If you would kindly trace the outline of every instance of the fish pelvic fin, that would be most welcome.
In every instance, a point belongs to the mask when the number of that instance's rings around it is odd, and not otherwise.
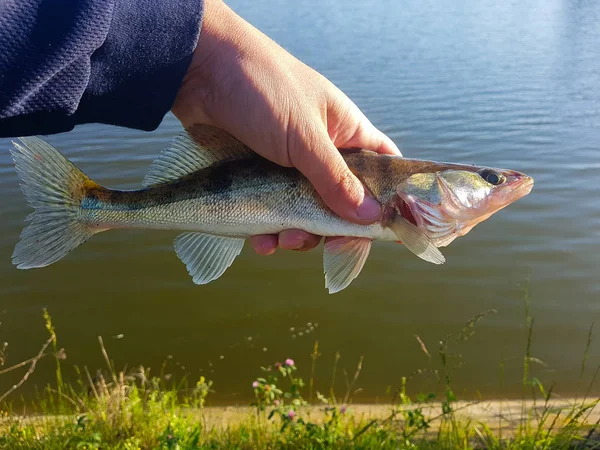
[[[20,142],[13,142],[14,148],[10,150],[16,170],[21,180],[21,189],[29,204],[34,208],[34,212],[27,217],[28,224],[23,230],[13,252],[12,261],[19,269],[25,269],[45,267],[61,259],[100,230],[95,230],[79,220],[78,215],[81,201],[87,189],[100,187],[63,156],[50,144],[36,137],[21,137]]]
[[[325,284],[330,294],[337,293],[349,286],[352,281],[359,275],[368,257],[370,251],[372,240],[368,238],[346,237],[335,237],[326,239],[324,248],[323,261],[325,276]]]
[[[202,124],[196,124],[179,134],[152,164],[142,183],[144,187],[171,182],[217,163],[251,158],[256,155],[252,150],[220,128]]]
[[[245,239],[219,236],[195,232],[186,232],[178,236],[175,240],[174,244],[175,250],[178,256],[185,265],[195,284],[201,285],[206,284],[219,278],[231,265],[242,250]]]

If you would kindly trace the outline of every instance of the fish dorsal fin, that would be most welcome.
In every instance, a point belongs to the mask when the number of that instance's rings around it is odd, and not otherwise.
[[[206,284],[219,278],[233,262],[240,253],[243,247],[245,240],[241,238],[234,238],[218,236],[195,232],[188,232],[180,235],[175,239],[174,245],[177,255],[186,266],[189,274],[191,275],[194,283],[201,285]]]
[[[389,227],[409,250],[423,260],[436,264],[442,264],[446,261],[443,255],[426,234],[421,231],[414,225],[398,214],[390,224]]]
[[[325,276],[325,284],[330,294],[338,292],[346,288],[360,273],[368,257],[370,251],[372,240],[367,238],[343,237],[327,238],[324,248],[323,260]]]
[[[142,183],[144,187],[173,181],[204,168],[208,167],[216,163],[250,158],[255,154],[252,150],[223,130],[213,126],[201,124],[197,124],[180,133],[168,147],[155,159]]]

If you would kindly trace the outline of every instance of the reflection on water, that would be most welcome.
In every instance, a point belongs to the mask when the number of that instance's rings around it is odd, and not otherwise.
[[[346,291],[331,297],[325,292],[319,251],[302,254],[284,251],[270,257],[258,257],[247,248],[223,278],[205,287],[194,286],[171,248],[172,232],[116,231],[98,235],[61,262],[42,270],[18,271],[10,263],[10,255],[28,211],[8,155],[9,139],[0,141],[0,201],[3,223],[0,239],[0,333],[10,344],[12,362],[32,355],[45,339],[40,310],[46,306],[53,315],[61,342],[71,362],[99,368],[102,364],[95,337],[103,334],[112,357],[119,363],[151,365],[156,370],[169,354],[174,372],[213,377],[221,401],[243,401],[251,394],[248,383],[261,364],[290,357],[307,370],[314,339],[320,342],[317,388],[327,389],[335,350],[342,354],[340,365],[352,371],[361,354],[365,356],[359,399],[385,399],[386,387],[428,363],[413,335],[418,334],[433,353],[441,338],[457,330],[471,317],[492,307],[499,312],[482,320],[474,337],[459,348],[465,364],[456,377],[460,390],[498,394],[500,357],[504,352],[506,369],[504,395],[517,394],[524,346],[523,287],[528,281],[535,323],[533,353],[548,365],[533,368],[538,379],[558,381],[557,392],[573,393],[589,325],[599,317],[600,204],[596,196],[600,169],[600,4],[592,1],[456,2],[373,2],[309,1],[291,6],[285,1],[230,2],[238,12],[309,64],[321,71],[356,101],[374,123],[391,136],[407,156],[511,168],[531,174],[536,182],[533,192],[454,243],[445,252],[448,262],[442,268],[426,264],[398,245],[376,244],[361,276]],[[148,133],[90,124],[48,139],[93,178],[110,187],[130,188],[138,186],[149,164],[180,127],[171,115],[156,132]],[[32,381],[47,379],[52,368],[42,363]],[[597,362],[599,346],[589,356]]]

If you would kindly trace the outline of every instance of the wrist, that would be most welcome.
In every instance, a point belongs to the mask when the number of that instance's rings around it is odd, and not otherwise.
[[[205,0],[205,5],[203,25],[196,50],[193,57],[191,69],[207,72],[212,71],[206,67],[213,65],[211,61],[218,57],[221,52],[231,47],[236,38],[237,32],[239,25],[235,19],[241,19],[221,0]]]
[[[281,63],[281,59],[276,57],[278,46],[266,36],[239,16],[221,0],[205,0],[204,19],[198,43],[188,70],[185,76],[172,111],[185,127],[198,123],[214,124],[220,121],[215,117],[210,117],[211,111],[219,108],[218,103],[231,94],[231,90],[253,80],[258,67],[264,68],[270,65],[276,66]]]
[[[172,109],[174,114],[186,128],[198,122],[211,123],[211,118],[206,116],[204,105],[215,92],[215,84],[226,72],[224,61],[234,48],[231,42],[236,33],[235,13],[221,0],[204,0],[204,13],[203,22],[198,42],[188,69],[184,77]]]

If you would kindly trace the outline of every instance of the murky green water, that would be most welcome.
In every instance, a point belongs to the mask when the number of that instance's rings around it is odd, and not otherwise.
[[[334,352],[341,352],[339,367],[352,373],[361,354],[365,356],[357,400],[385,399],[387,386],[397,387],[401,378],[428,364],[413,335],[418,334],[435,355],[438,341],[480,312],[493,308],[499,312],[481,321],[473,338],[455,350],[463,352],[465,365],[456,374],[457,391],[493,395],[518,394],[525,339],[522,287],[528,279],[534,319],[533,354],[548,366],[535,365],[533,373],[545,382],[557,381],[556,392],[575,393],[588,327],[600,317],[600,202],[597,195],[600,176],[600,4],[594,1],[446,2],[441,0],[356,2],[325,0],[300,2],[235,0],[230,3],[238,12],[346,91],[374,122],[399,144],[406,156],[520,169],[536,178],[533,193],[480,226],[445,250],[448,263],[440,268],[424,263],[398,245],[376,244],[361,276],[343,293],[329,297],[324,288],[320,250],[307,253],[280,252],[270,257],[258,257],[247,248],[223,278],[205,287],[194,286],[170,246],[176,232],[116,231],[98,235],[63,261],[42,270],[18,271],[9,260],[28,209],[22,196],[8,154],[9,141],[0,139],[0,210],[3,214],[0,241],[0,340],[8,340],[12,363],[33,355],[45,339],[40,310],[49,308],[70,363],[101,367],[96,337],[101,334],[118,366],[144,364],[157,371],[169,354],[169,372],[214,378],[218,401],[245,401],[251,394],[250,383],[260,365],[292,357],[307,377],[313,343],[318,340],[322,355],[317,364],[317,389],[328,390]],[[91,124],[48,139],[98,182],[111,187],[137,187],[150,163],[180,127],[170,115],[156,132],[148,133]],[[41,363],[31,382],[47,380],[53,371],[49,360]],[[500,391],[499,363],[505,353],[505,389]],[[600,342],[590,354],[590,365],[599,364]],[[343,392],[343,373],[338,371],[338,385]],[[3,377],[0,390],[15,380]]]

